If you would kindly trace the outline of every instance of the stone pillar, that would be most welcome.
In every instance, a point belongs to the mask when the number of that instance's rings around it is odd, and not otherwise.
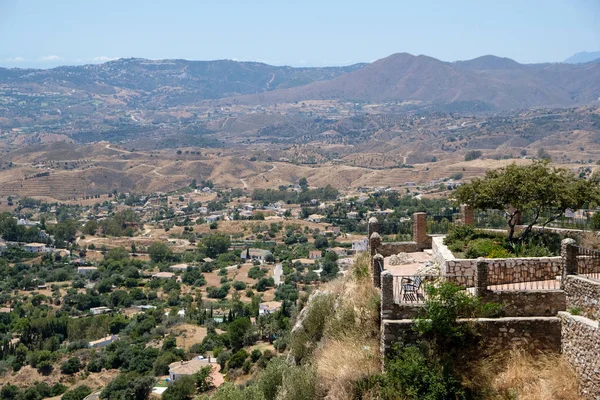
[[[373,279],[373,283],[375,287],[379,287],[380,283],[380,273],[381,267],[377,264],[375,256],[377,255],[377,250],[381,243],[381,238],[377,232],[373,232],[369,239],[369,249],[371,266],[371,270]]]
[[[461,217],[461,221],[463,225],[473,226],[475,225],[475,221],[474,210],[471,206],[465,205],[461,205],[460,209]]]
[[[380,319],[389,319],[391,310],[392,310],[395,302],[394,295],[394,287],[393,276],[390,271],[384,270],[381,274],[381,310]]]
[[[561,246],[562,269],[561,280],[561,288],[564,288],[564,284],[566,280],[567,275],[576,275],[578,271],[578,264],[577,257],[578,251],[576,245],[575,247],[576,241],[570,238],[562,239]]]
[[[384,257],[380,254],[376,254],[372,259],[372,264],[373,282],[375,287],[380,288],[381,286],[381,275],[384,270]]]
[[[488,281],[489,267],[487,262],[480,258],[477,261],[476,267],[475,282],[475,297],[484,297],[488,292]]]
[[[377,219],[378,218],[372,217],[368,219],[368,238],[370,238],[373,233],[379,233],[379,223]]]
[[[428,244],[427,229],[427,224],[426,213],[422,212],[418,212],[413,214],[413,241],[417,243],[417,246],[422,249],[427,248]]]

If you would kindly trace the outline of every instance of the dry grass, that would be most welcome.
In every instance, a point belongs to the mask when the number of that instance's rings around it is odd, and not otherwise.
[[[578,391],[578,379],[572,368],[565,359],[555,354],[548,354],[532,355],[519,350],[515,350],[509,353],[507,357],[481,361],[475,370],[473,381],[485,391],[491,392],[486,398],[490,400],[510,400],[514,399],[523,400],[582,400]]]
[[[368,260],[368,256],[360,255],[357,260],[353,269],[345,277],[337,279],[325,285],[323,289],[333,294],[335,299],[334,313],[326,325],[324,337],[319,348],[313,353],[312,360],[317,372],[317,380],[322,391],[326,393],[328,399],[349,399],[353,397],[353,386],[356,381],[367,376],[379,373],[381,368],[381,360],[379,351],[378,310],[378,293],[371,283],[368,274],[364,273]],[[362,269],[363,273],[356,273]]]

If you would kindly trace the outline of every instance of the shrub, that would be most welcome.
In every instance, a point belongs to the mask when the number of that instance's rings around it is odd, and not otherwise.
[[[78,357],[72,357],[67,360],[61,364],[61,372],[64,374],[73,374],[81,370],[82,369],[82,365]]]
[[[248,356],[248,353],[243,349],[241,349],[233,355],[229,360],[227,364],[228,369],[234,369],[242,367],[244,363]]]
[[[478,150],[474,150],[467,152],[465,155],[465,161],[471,161],[479,158],[482,156],[482,152]]]
[[[63,394],[62,399],[63,400],[82,400],[93,392],[92,391],[89,387],[83,385],[68,391]]]
[[[470,241],[465,252],[465,256],[468,258],[492,257],[492,254],[503,254],[503,256],[507,256],[508,254],[505,249],[492,239],[478,239]]]

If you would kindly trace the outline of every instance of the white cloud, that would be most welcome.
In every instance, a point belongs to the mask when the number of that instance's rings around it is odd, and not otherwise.
[[[26,61],[25,58],[18,56],[17,57],[9,58],[2,60],[3,62],[12,63],[18,63]]]
[[[39,59],[39,61],[58,61],[62,60],[62,58],[56,55],[51,55],[47,56],[44,56]]]
[[[99,56],[98,57],[94,57],[89,59],[88,61],[97,62],[106,62],[111,61],[119,59],[115,57]]]

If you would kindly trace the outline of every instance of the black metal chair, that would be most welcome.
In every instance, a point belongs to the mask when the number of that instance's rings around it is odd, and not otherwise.
[[[402,290],[403,296],[403,300],[406,301],[415,302],[424,300],[424,297],[420,290],[423,282],[423,278],[419,276],[415,276],[411,278],[402,278],[401,283]]]

